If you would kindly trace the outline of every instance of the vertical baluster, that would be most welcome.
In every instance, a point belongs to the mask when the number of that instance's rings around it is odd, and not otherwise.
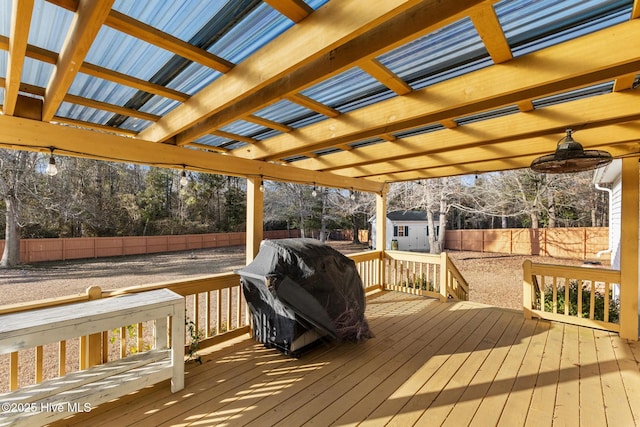
[[[42,382],[43,378],[43,347],[42,345],[35,347],[35,382],[38,383]]]
[[[206,292],[205,309],[206,310],[205,315],[205,320],[206,326],[205,337],[210,337],[212,328],[211,327],[211,292]]]
[[[611,290],[609,282],[605,282],[604,285],[604,293],[605,291],[604,298],[604,322],[609,322],[610,299],[610,290]]]
[[[194,303],[193,307],[194,319],[195,331],[193,331],[197,334],[200,329],[200,317],[199,298],[199,294],[195,293],[193,296]]]
[[[237,287],[236,308],[236,328],[240,328],[242,325],[242,305],[243,301],[242,300],[243,296],[242,293],[242,289],[239,287]]]
[[[108,339],[109,331],[104,331],[102,334],[102,359],[103,363],[105,363],[109,361],[109,346],[108,348],[109,341]]]
[[[59,349],[58,351],[59,355],[59,359],[58,376],[64,376],[66,373],[66,340],[63,340],[59,342]]]
[[[553,275],[552,280],[552,311],[553,313],[557,313],[557,277]],[[542,297],[540,303],[541,303],[542,311],[546,310],[545,309],[544,298],[545,287],[544,284],[545,282],[543,280],[543,286],[541,290]]]
[[[570,284],[569,278],[564,277],[564,281],[565,279],[564,286],[565,296],[564,315],[569,315],[570,300],[570,296],[569,292]]]
[[[123,327],[120,328],[120,357],[122,358],[126,357],[127,353],[127,347],[126,349],[127,341],[127,328],[123,326]]]
[[[232,306],[232,290],[231,288],[227,288],[227,301],[226,299],[227,305],[227,326],[226,331],[227,331],[231,330],[231,326]]]
[[[593,280],[591,280],[591,284],[590,289],[591,289],[590,296],[590,302],[589,319],[594,320],[595,318],[595,300],[596,286],[596,282]]]
[[[16,390],[18,387],[18,352],[12,352],[10,355],[9,379],[9,386],[10,390]]]
[[[137,327],[137,352],[139,353],[143,351],[144,351],[143,329],[143,324],[138,322]]]
[[[583,317],[583,313],[582,288],[585,282],[581,279],[576,279],[577,287],[577,311],[576,315],[579,319]]]
[[[216,300],[217,307],[216,328],[216,333],[218,336],[221,332],[222,310],[222,304],[221,300],[222,296],[222,290],[218,288],[217,293],[217,302]]]

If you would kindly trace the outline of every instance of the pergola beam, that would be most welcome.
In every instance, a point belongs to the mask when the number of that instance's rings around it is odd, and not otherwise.
[[[329,173],[304,170],[296,167],[238,158],[226,155],[140,140],[116,135],[63,126],[5,115],[0,115],[0,146],[7,148],[46,152],[52,147],[57,154],[109,161],[182,169],[184,164],[187,169],[201,172],[246,177],[262,176],[266,179],[319,185],[336,188],[353,188],[359,191],[378,193],[382,188],[383,184],[370,180],[349,178]]]

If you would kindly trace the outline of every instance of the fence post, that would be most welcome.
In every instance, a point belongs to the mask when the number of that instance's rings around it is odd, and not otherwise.
[[[523,263],[523,311],[525,319],[532,319],[532,304],[533,300],[532,295],[533,291],[532,274],[532,262],[529,260],[525,260]]]
[[[102,363],[102,333],[98,333],[87,336],[80,337],[80,349],[79,353],[80,361],[80,369],[82,370]],[[99,299],[102,297],[102,289],[98,286],[92,286],[86,289],[87,296],[89,301]]]

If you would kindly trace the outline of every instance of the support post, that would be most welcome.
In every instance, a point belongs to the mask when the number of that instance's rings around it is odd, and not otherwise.
[[[385,276],[385,261],[386,239],[386,211],[388,186],[385,185],[380,193],[376,195],[376,233],[375,244],[376,250],[381,252],[379,261],[378,276],[378,282],[382,289],[386,289]]]
[[[97,333],[87,336],[80,337],[80,349],[79,353],[80,361],[80,369],[87,369],[90,367],[103,363],[102,356],[102,333]],[[87,296],[89,301],[99,299],[102,297],[102,289],[98,286],[92,286],[86,289]]]
[[[639,192],[640,178],[639,167],[637,158],[630,157],[622,159],[622,198],[621,221],[620,262],[621,281],[620,286],[620,337],[634,341],[638,341],[638,323],[639,247],[639,225],[640,201]]]
[[[263,234],[264,200],[263,193],[260,189],[262,182],[262,177],[249,177],[247,180],[247,206],[246,213],[247,217],[246,222],[246,263],[248,264],[253,261],[259,250],[260,244],[263,239]]]

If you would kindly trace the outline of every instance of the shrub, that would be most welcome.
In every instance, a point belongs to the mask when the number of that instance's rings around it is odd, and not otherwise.
[[[558,313],[585,318],[589,318],[591,299],[591,291],[589,286],[581,285],[580,290],[582,293],[582,313],[578,314],[578,293],[579,285],[577,280],[571,280],[569,284],[569,300],[568,313],[565,313],[565,286],[561,285],[557,287],[556,309]],[[595,291],[594,304],[594,320],[604,321],[605,299],[605,295],[599,291]],[[619,300],[612,298],[612,291],[609,289],[609,322],[614,323],[618,323],[619,319]],[[545,286],[544,299],[545,306],[544,311],[549,312],[553,312],[553,294],[552,285]],[[536,308],[540,310],[540,303],[538,299]]]

